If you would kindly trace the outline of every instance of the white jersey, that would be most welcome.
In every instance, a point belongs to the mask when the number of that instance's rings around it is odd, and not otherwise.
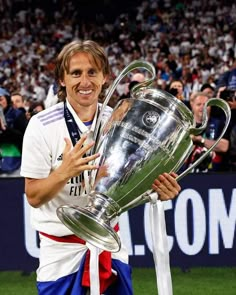
[[[61,165],[62,161],[62,156],[65,146],[64,137],[70,138],[64,116],[64,103],[61,102],[33,116],[30,120],[24,136],[22,157],[21,174],[24,177],[38,179],[47,178],[51,172]],[[59,206],[67,204],[71,204],[76,205],[76,200],[81,196],[82,192],[81,180],[80,177],[73,177],[58,194],[58,195],[46,204],[43,205],[39,208],[31,208],[31,218],[32,226],[38,231],[44,232],[51,235],[60,236],[73,234],[67,227],[63,225],[57,216],[56,211]],[[90,131],[80,120],[72,108],[67,101],[67,106],[74,118],[81,132],[82,133]],[[102,122],[105,123],[111,114],[112,110],[108,105],[103,113]],[[94,130],[96,122],[95,119],[90,130]],[[101,109],[101,103],[97,108]]]

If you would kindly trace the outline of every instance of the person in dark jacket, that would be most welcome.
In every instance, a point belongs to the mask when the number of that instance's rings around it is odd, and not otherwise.
[[[24,112],[19,109],[17,109],[13,108],[11,100],[11,96],[9,92],[5,89],[4,88],[0,88],[0,106],[2,110],[3,115],[1,119],[0,120],[0,144],[3,143],[11,143],[17,145],[15,146],[19,149],[20,153],[22,149],[23,138],[25,130],[27,126],[28,121]]]

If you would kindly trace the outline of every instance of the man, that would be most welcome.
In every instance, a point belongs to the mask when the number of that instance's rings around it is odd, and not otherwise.
[[[24,139],[22,168],[21,173],[25,178],[25,190],[28,201],[32,208],[32,222],[35,229],[40,232],[40,263],[37,273],[37,284],[39,294],[55,294],[59,295],[66,294],[85,294],[89,288],[88,282],[83,273],[86,264],[85,257],[88,249],[83,240],[73,235],[71,231],[61,223],[56,214],[56,209],[61,205],[68,204],[76,204],[76,200],[84,193],[88,193],[86,189],[87,185],[86,171],[99,168],[89,163],[100,156],[96,154],[88,154],[95,142],[85,134],[90,130],[90,134],[94,131],[98,114],[101,108],[98,100],[103,95],[110,72],[108,61],[104,51],[97,43],[90,41],[73,41],[64,47],[58,56],[55,71],[56,80],[58,84],[58,96],[61,102],[37,114],[31,118]],[[119,267],[115,270],[116,276],[112,270],[109,276],[105,281],[100,277],[101,294],[132,294],[130,271],[128,264],[128,255],[123,245],[120,251],[112,254],[112,259],[119,260]],[[175,174],[164,174],[155,180],[152,187],[159,195],[162,200],[171,199],[179,193],[180,187],[175,179]],[[106,122],[113,110],[107,106],[103,113],[102,124]]]
[[[201,134],[196,136],[192,136],[192,139],[195,146],[193,151],[189,158],[186,160],[187,165],[190,165],[194,162],[214,144],[220,135],[223,129],[224,125],[224,121],[211,116],[211,110],[209,106],[208,111],[208,120],[206,129]],[[194,172],[221,171],[226,170],[224,158],[229,148],[229,140],[228,135],[226,132],[223,137],[215,147],[209,157],[202,161],[202,163],[195,168],[197,170]],[[203,92],[197,92],[192,95],[190,102],[191,107],[197,127],[202,125],[203,119],[203,110],[205,105],[209,98],[209,96]]]
[[[18,92],[13,92],[11,95],[11,99],[13,108],[18,109],[20,109],[24,111],[25,113],[25,109],[24,106],[25,108],[24,100],[23,96]]]

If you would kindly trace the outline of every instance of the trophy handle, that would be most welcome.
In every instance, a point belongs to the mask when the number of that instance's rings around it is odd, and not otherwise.
[[[216,106],[222,109],[224,112],[226,118],[224,127],[219,137],[217,138],[215,143],[195,162],[188,168],[184,171],[177,177],[177,181],[178,181],[188,174],[190,171],[198,165],[205,159],[218,143],[220,141],[224,134],[229,124],[231,117],[231,110],[227,102],[226,103],[223,99],[217,98],[210,98],[206,103],[204,107],[203,114],[203,124],[198,128],[194,128],[194,127],[190,129],[190,134],[197,135],[204,131],[207,125],[208,118],[207,111],[207,107],[212,106]]]
[[[135,86],[132,92],[136,92],[140,88],[149,86],[154,80],[156,76],[156,71],[154,66],[150,63],[145,61],[139,60],[135,60],[125,67],[120,73],[114,81],[110,87],[106,96],[105,101],[104,101],[99,115],[97,121],[96,127],[94,131],[94,139],[96,143],[97,141],[98,131],[99,131],[103,113],[105,108],[107,105],[112,95],[120,81],[130,72],[136,69],[141,68],[145,69],[149,72],[151,73],[151,78],[144,81]]]
[[[179,175],[177,176],[176,180],[178,181],[180,180],[190,172],[195,167],[200,164],[200,162],[204,160],[207,156],[213,149],[218,143],[223,136],[229,124],[231,117],[231,110],[227,102],[226,103],[223,99],[217,98],[212,98],[207,101],[207,102],[204,107],[203,114],[203,124],[198,128],[191,127],[189,133],[192,134],[197,135],[204,131],[207,125],[208,118],[207,111],[207,107],[212,106],[216,106],[220,108],[224,111],[225,115],[226,118],[224,127],[220,135],[214,144],[195,162],[190,167],[185,170]],[[151,194],[156,192],[152,189],[150,189],[142,194],[134,200],[122,207],[122,212],[129,210],[139,205],[142,205],[152,200]]]

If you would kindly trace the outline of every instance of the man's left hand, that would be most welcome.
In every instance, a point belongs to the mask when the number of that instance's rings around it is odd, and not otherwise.
[[[177,174],[173,172],[169,173],[164,173],[158,176],[158,178],[154,180],[153,184],[152,185],[152,189],[156,191],[158,193],[159,197],[160,200],[164,201],[172,199],[176,197],[179,193],[181,189],[181,188],[177,181],[176,180]]]

